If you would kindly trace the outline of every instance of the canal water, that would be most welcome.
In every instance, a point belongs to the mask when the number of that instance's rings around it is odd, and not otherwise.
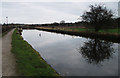
[[[63,34],[54,33],[38,30],[32,29],[34,30],[23,30],[22,35],[23,39],[27,41],[35,50],[39,52],[43,59],[55,69],[60,75],[65,76],[117,76],[118,74],[118,43],[109,42],[103,41],[105,40],[93,39],[76,36],[72,36]]]

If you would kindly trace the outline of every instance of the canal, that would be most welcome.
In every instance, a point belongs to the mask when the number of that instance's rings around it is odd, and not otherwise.
[[[62,34],[48,32],[40,30],[32,29],[30,30],[23,30],[22,35],[23,39],[27,41],[35,50],[39,52],[43,59],[55,69],[60,75],[65,76],[117,76],[118,74],[118,43],[109,42],[95,38],[95,39],[86,38],[78,36],[73,36]]]

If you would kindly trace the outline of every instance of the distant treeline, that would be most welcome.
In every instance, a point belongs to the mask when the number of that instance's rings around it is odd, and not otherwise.
[[[77,28],[82,27],[91,28],[92,26],[90,23],[82,21],[78,22],[72,23],[59,23],[55,22],[50,24],[13,24],[15,23],[7,24],[3,24],[2,26],[2,30],[3,32],[10,28],[18,27],[27,28],[42,27],[40,26],[45,27],[79,27]],[[109,25],[104,24],[106,25],[102,27],[107,28],[118,28],[119,27],[120,29],[120,18],[114,19],[116,18],[112,19],[109,23],[111,24]]]
[[[55,22],[50,24],[33,24],[28,26],[34,26],[32,27],[36,26],[39,27],[37,26],[48,27],[79,27],[77,28],[82,27],[90,28],[93,27],[92,24],[91,24],[87,22],[81,21],[82,22],[69,23],[59,23]],[[114,19],[116,18],[112,19],[109,23],[109,25],[105,24],[106,25],[101,27],[108,28],[118,28],[119,27],[120,29],[120,18]]]
[[[2,26],[2,33],[6,32],[12,29],[14,27],[12,26]]]
[[[81,21],[82,22],[69,23],[58,23],[54,22],[56,23],[47,24],[35,25],[37,26],[41,26],[54,27],[84,27],[89,28],[93,27],[92,24],[91,24],[87,22]],[[119,27],[120,29],[120,18],[116,19],[112,19],[109,23],[111,25],[104,24],[106,25],[102,27],[107,28],[118,28]],[[118,23],[119,23],[119,24],[118,25]]]

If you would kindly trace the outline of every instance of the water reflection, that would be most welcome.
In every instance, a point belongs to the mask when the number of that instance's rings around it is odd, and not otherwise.
[[[100,64],[102,62],[106,59],[107,59],[111,58],[113,53],[114,53],[114,51],[113,47],[110,47],[114,44],[113,43],[101,40],[97,39],[92,39],[87,42],[85,42],[85,43],[81,48],[80,46],[79,53],[81,53],[84,58],[88,61],[88,63],[96,64]]]

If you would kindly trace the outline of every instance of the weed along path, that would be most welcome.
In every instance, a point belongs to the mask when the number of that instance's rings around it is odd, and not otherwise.
[[[2,39],[2,76],[17,76],[18,74],[16,72],[16,60],[12,52],[11,51],[11,46],[12,48],[11,44],[12,38],[12,34],[14,30],[13,28],[10,32],[5,35]]]

